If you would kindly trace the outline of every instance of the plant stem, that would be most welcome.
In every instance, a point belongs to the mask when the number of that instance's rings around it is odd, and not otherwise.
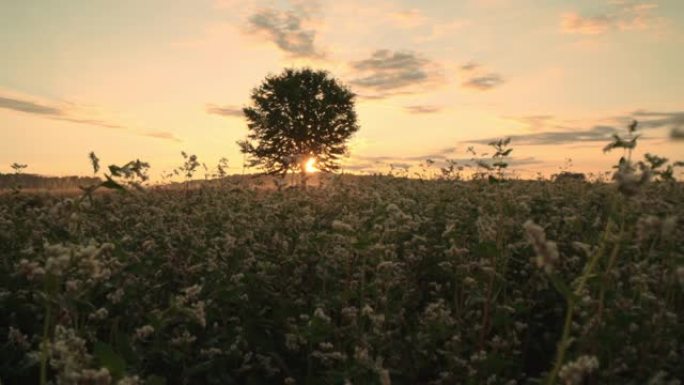
[[[47,381],[47,362],[48,348],[50,343],[49,338],[49,332],[51,320],[51,308],[49,300],[46,306],[46,313],[44,321],[41,351],[40,364],[40,385],[45,385]]]
[[[565,354],[568,346],[570,331],[574,309],[575,302],[573,298],[568,298],[564,324],[560,342],[557,347],[556,359],[553,368],[546,381],[546,385],[553,385],[560,369],[564,361]]]
[[[610,272],[616,260],[619,253],[620,248],[622,239],[625,231],[625,224],[626,212],[624,204],[622,210],[621,220],[618,237],[613,247],[608,264],[604,272],[603,271],[602,283],[600,292],[598,316],[599,323],[602,317],[604,305],[605,293],[606,288],[610,282]]]
[[[576,298],[582,293],[587,282],[595,268],[600,258],[604,251],[608,232],[610,231],[612,222],[608,219],[603,233],[600,245],[584,269],[581,276],[577,279],[577,283],[575,289],[570,296],[566,298],[567,304],[563,329],[560,340],[557,346],[557,351],[554,365],[545,382],[546,385],[554,385],[559,371],[564,362],[565,354],[569,345],[570,329],[572,323],[572,319],[574,311]]]

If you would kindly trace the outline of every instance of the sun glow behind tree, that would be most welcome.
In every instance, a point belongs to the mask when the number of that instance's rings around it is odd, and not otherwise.
[[[316,166],[316,159],[315,157],[311,157],[306,161],[305,166],[305,172],[308,173],[315,173],[320,171]]]
[[[252,91],[251,105],[243,109],[249,131],[246,140],[238,142],[242,152],[248,156],[250,165],[260,167],[265,173],[284,175],[292,171],[300,171],[304,185],[304,175],[318,170],[331,172],[339,169],[339,160],[348,153],[347,141],[359,128],[354,107],[355,94],[325,71],[315,71],[304,67],[304,69],[286,69],[280,75],[268,75],[263,83]]]

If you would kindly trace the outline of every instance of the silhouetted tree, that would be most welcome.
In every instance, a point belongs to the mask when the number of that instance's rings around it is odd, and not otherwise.
[[[291,170],[299,169],[304,176],[305,164],[309,158],[315,157],[317,168],[324,171],[333,171],[339,168],[337,161],[347,150],[346,142],[359,128],[354,107],[354,94],[324,71],[315,71],[308,69],[286,69],[283,73],[266,77],[263,83],[252,91],[251,98],[252,105],[243,109],[250,131],[246,140],[238,142],[242,152],[248,155],[250,166],[260,166],[269,174],[284,174]]]
[[[560,182],[573,181],[582,182],[586,181],[586,175],[583,173],[579,173],[567,171],[563,171],[558,174],[554,174],[551,178],[556,182]]]

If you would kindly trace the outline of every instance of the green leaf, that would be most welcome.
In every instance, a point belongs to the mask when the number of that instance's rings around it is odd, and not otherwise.
[[[118,355],[110,345],[98,341],[95,345],[94,350],[94,354],[99,364],[103,367],[107,368],[112,376],[115,378],[119,378],[123,376],[125,372],[125,362],[122,357]]]
[[[101,183],[101,186],[106,188],[118,190],[123,191],[125,191],[125,188],[121,185],[107,176],[107,180]]]
[[[110,172],[113,176],[121,176],[122,168],[118,166],[114,165],[111,165],[108,167]]]

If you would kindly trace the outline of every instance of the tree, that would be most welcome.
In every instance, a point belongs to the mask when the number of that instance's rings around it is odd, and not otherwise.
[[[252,105],[243,109],[250,131],[246,140],[238,142],[243,153],[249,156],[249,165],[262,167],[267,173],[283,175],[291,170],[300,170],[303,182],[307,161],[311,158],[315,158],[316,168],[323,171],[336,171],[339,167],[336,161],[347,152],[346,141],[359,129],[354,104],[355,95],[347,88],[340,84],[325,71],[316,71],[306,68],[301,70],[289,69],[278,75],[267,76],[263,83],[252,91],[251,98]]]

